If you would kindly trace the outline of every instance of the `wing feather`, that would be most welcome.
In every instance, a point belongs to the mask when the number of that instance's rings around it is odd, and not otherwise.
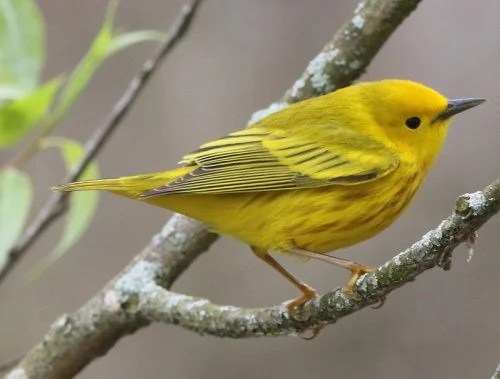
[[[302,128],[299,133],[292,133],[287,129],[270,130],[264,126],[259,126],[232,133],[227,136],[203,145],[197,150],[185,156],[181,162],[189,166],[193,166],[193,171],[175,180],[160,187],[144,193],[143,197],[171,194],[214,193],[234,193],[291,189],[315,187],[335,184],[350,185],[373,180],[389,173],[400,164],[397,155],[383,144],[368,136],[336,126],[308,128]]]

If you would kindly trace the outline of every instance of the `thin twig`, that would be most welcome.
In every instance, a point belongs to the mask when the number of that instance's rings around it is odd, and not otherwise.
[[[95,131],[85,145],[84,155],[75,167],[68,174],[62,182],[70,182],[76,180],[101,150],[125,117],[148,82],[163,60],[177,44],[186,33],[197,10],[202,0],[196,0],[184,5],[179,15],[168,31],[165,42],[162,43],[152,57],[145,62],[140,72],[130,83],[128,87],[105,120]],[[24,232],[18,244],[9,252],[7,262],[0,272],[0,283],[2,282],[41,234],[48,227],[67,210],[67,193],[55,192],[48,200],[29,227]]]

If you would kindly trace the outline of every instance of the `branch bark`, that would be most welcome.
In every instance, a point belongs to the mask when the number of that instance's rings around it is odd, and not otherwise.
[[[171,219],[159,233],[152,238],[150,242],[136,258],[113,280],[86,304],[74,313],[61,315],[52,325],[40,343],[30,350],[18,365],[6,378],[55,378],[59,379],[72,377],[96,358],[105,354],[119,339],[147,325],[151,322],[134,311],[138,305],[139,295],[138,288],[146,288],[161,284],[165,288],[169,288],[180,274],[186,269],[200,252],[207,250],[215,235],[209,233],[200,224],[193,224],[190,219]]]
[[[138,75],[133,78],[125,92],[115,105],[103,123],[96,129],[94,133],[85,144],[84,154],[79,162],[68,174],[62,182],[66,183],[77,180],[90,163],[99,153],[128,113],[138,97],[149,81],[151,77],[158,68],[163,60],[173,49],[186,33],[199,5],[202,0],[195,0],[188,4],[184,5],[179,15],[170,28],[164,41],[150,59],[146,61]],[[52,223],[66,212],[68,193],[60,192],[55,192],[44,205],[32,223],[25,231],[21,237],[19,242],[8,254],[7,262],[0,270],[0,284],[7,276],[26,253],[31,245],[35,242]]]

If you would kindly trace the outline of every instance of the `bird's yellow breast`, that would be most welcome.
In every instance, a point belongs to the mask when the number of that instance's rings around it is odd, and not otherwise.
[[[152,204],[170,209],[205,222],[216,232],[233,236],[253,246],[272,251],[285,251],[294,246],[320,253],[325,253],[363,241],[373,236],[389,226],[404,210],[408,205],[422,182],[423,175],[411,166],[402,166],[387,176],[376,181],[349,186],[334,185],[324,187],[250,193],[230,194],[176,195],[154,197],[146,201]]]

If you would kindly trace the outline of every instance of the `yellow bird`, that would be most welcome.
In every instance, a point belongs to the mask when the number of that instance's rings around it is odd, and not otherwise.
[[[322,260],[348,269],[352,274],[345,288],[352,289],[360,275],[373,271],[370,267],[326,254],[334,250],[358,243],[377,234],[389,226],[407,207],[422,183],[443,145],[452,116],[482,103],[485,99],[471,98],[450,100],[429,87],[407,80],[384,80],[353,85],[323,96],[296,103],[257,122],[247,128],[207,143],[183,158],[181,167],[170,171],[109,179],[84,181],[57,186],[57,190],[69,191],[84,190],[103,190],[174,211],[207,223],[217,233],[230,235],[250,245],[254,253],[278,271],[301,291],[302,295],[288,304],[289,310],[294,311],[305,302],[317,296],[317,292],[284,269],[269,253],[275,252]]]

